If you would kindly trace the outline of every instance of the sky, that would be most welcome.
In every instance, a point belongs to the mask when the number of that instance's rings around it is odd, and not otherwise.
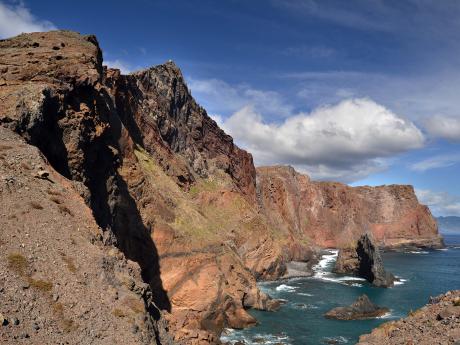
[[[0,0],[0,39],[24,32],[66,29],[97,36],[104,53],[104,63],[128,73],[173,59],[181,69],[193,96],[238,144],[253,154],[256,165],[287,164],[315,179],[339,181],[355,185],[413,184],[420,201],[429,205],[435,215],[460,215],[460,58],[460,1],[452,0],[251,0],[180,0],[82,1],[18,1]]]

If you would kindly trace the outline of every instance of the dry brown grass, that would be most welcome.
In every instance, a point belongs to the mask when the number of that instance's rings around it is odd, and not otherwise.
[[[460,298],[456,298],[453,302],[453,305],[456,306],[460,306]]]
[[[66,264],[70,272],[74,273],[78,270],[77,269],[73,261],[73,259],[65,256],[63,256],[62,259]]]
[[[51,282],[39,279],[37,280],[29,277],[29,264],[26,258],[22,255],[18,253],[11,253],[8,257],[8,267],[13,271],[19,275],[23,277],[27,277],[27,281],[31,287],[39,290],[44,292],[48,292],[52,290],[53,285]]]
[[[67,214],[71,216],[73,216],[73,214],[71,210],[66,206],[61,204],[58,204],[58,208],[61,213],[63,214]]]
[[[25,276],[27,273],[28,267],[29,267],[27,259],[22,255],[18,253],[11,253],[8,257],[8,267],[13,271],[16,273],[21,276]]]
[[[40,210],[44,209],[43,208],[43,206],[39,203],[35,201],[30,201],[29,204],[32,208]]]
[[[30,286],[43,292],[50,292],[52,289],[53,285],[51,282],[39,279],[37,280],[30,278],[28,280]]]
[[[50,199],[52,201],[57,204],[61,204],[62,202],[62,200],[55,196],[51,196]]]
[[[76,324],[73,320],[69,319],[63,319],[62,321],[62,325],[64,332],[69,333],[73,331],[77,330],[77,327],[78,328]]]
[[[58,302],[57,302],[53,304],[53,312],[60,318],[62,318],[63,314],[64,307],[63,307],[62,303]]]
[[[0,151],[12,149],[12,146],[3,144],[0,144]]]
[[[62,195],[59,191],[56,191],[49,189],[48,188],[47,193],[50,195],[59,196],[63,196]]]
[[[127,316],[127,314],[120,309],[119,308],[115,308],[112,312],[112,313],[114,316],[122,318]]]

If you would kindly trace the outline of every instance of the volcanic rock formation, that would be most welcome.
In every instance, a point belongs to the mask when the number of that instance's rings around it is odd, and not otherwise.
[[[329,311],[324,315],[326,318],[342,320],[355,320],[373,318],[378,317],[383,315],[389,311],[389,309],[384,307],[380,307],[375,304],[371,302],[367,295],[364,294],[357,298],[355,302],[349,306],[343,307],[338,307],[333,309]]]
[[[32,343],[46,343],[44,336],[53,333],[55,342],[63,342],[74,337],[91,337],[93,343],[145,343],[216,344],[223,327],[240,328],[255,324],[256,320],[247,312],[248,307],[273,311],[280,305],[257,288],[256,279],[275,279],[294,271],[307,271],[315,261],[317,246],[345,246],[350,239],[357,239],[368,225],[381,245],[441,245],[435,222],[425,206],[419,205],[411,187],[401,186],[351,188],[341,184],[313,182],[287,167],[255,169],[251,155],[237,146],[193,99],[177,66],[171,62],[127,75],[102,66],[102,53],[95,37],[66,31],[20,35],[0,42],[0,127],[1,199],[1,259],[12,264],[2,265],[0,271],[10,287],[0,286],[6,294],[5,314],[17,313],[28,328],[38,314],[44,315],[43,336],[28,332]],[[53,295],[62,296],[63,311],[53,311],[54,303],[34,303],[41,292],[26,288],[23,295],[15,295],[18,285],[35,281],[45,288],[45,296],[55,302]],[[108,334],[96,320],[108,321],[114,329],[124,329],[118,334]],[[7,329],[1,336],[13,344],[20,329]],[[32,303],[35,311],[31,313],[28,307],[12,308],[20,300]],[[64,266],[68,260],[76,262],[77,275]],[[79,327],[61,324],[63,316]],[[134,330],[121,341],[128,324]],[[98,297],[109,291],[113,298]],[[22,270],[15,269],[18,259]]]
[[[257,167],[257,188],[258,198],[263,210],[273,226],[289,236],[300,238],[303,243],[318,245],[322,247],[341,248],[350,246],[366,231],[370,232],[379,246],[389,249],[408,246],[425,247],[443,247],[443,241],[438,232],[437,225],[428,207],[419,203],[412,186],[400,185],[351,187],[338,182],[321,182],[311,181],[309,177],[296,172],[293,168],[284,166]]]
[[[375,286],[382,287],[391,287],[394,283],[395,277],[384,269],[383,261],[381,257],[379,249],[372,239],[372,236],[366,233],[360,237],[360,239],[352,247],[340,249],[335,265],[334,270],[335,273],[344,274],[350,274],[358,276],[365,279]]]
[[[405,344],[451,344],[455,345],[460,343],[460,290],[450,291],[444,294],[431,299],[427,305],[409,314],[409,316],[400,320],[385,323],[376,328],[369,334],[363,335],[360,337],[358,345],[382,345]]]

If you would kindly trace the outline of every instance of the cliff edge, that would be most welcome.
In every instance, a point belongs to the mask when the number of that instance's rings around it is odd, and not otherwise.
[[[46,298],[54,302],[62,300],[63,315],[76,325],[56,332],[61,314],[52,310],[54,303],[34,304],[35,312],[17,328],[8,328],[2,336],[13,344],[22,326],[32,327],[38,314],[48,315],[53,324],[39,327],[55,334],[57,342],[88,335],[90,324],[99,317],[135,335],[126,335],[126,343],[189,344],[217,344],[223,327],[243,328],[257,323],[246,309],[275,310],[279,304],[257,288],[256,279],[275,279],[285,275],[290,261],[312,266],[318,247],[340,247],[369,227],[383,246],[407,244],[437,246],[441,244],[435,223],[426,207],[419,205],[411,188],[398,186],[353,188],[337,183],[312,182],[309,178],[285,167],[255,169],[251,155],[237,146],[193,99],[177,66],[170,62],[127,75],[103,66],[102,53],[95,37],[68,31],[52,31],[20,35],[0,42],[0,116],[1,140],[2,260],[11,260],[12,265],[2,265],[1,274],[12,288],[4,287],[8,301],[6,313],[16,313],[13,306],[19,297],[13,294],[19,284],[36,281],[45,282]],[[74,278],[72,268],[62,276],[49,268],[79,260],[75,265],[80,278]],[[110,343],[117,340],[103,332],[95,337],[94,343]],[[26,290],[21,298],[28,302],[38,298],[34,290]],[[40,344],[44,338],[29,331],[30,340]],[[112,291],[113,299],[98,298],[104,291]],[[31,236],[33,219],[42,227]],[[73,289],[77,289],[78,302],[70,297]],[[130,278],[110,278],[127,273]],[[24,269],[15,270],[17,259]],[[86,307],[77,312],[76,302]],[[28,308],[16,311],[25,316]]]
[[[413,246],[436,248],[443,246],[443,240],[439,234],[437,224],[428,207],[419,203],[412,186],[400,185],[351,187],[341,183],[312,181],[308,176],[296,172],[292,167],[283,166],[257,167],[257,189],[259,202],[266,216],[272,224],[287,234],[301,238],[307,243],[323,247],[340,248],[352,246],[364,232],[370,232],[379,246],[388,249]]]

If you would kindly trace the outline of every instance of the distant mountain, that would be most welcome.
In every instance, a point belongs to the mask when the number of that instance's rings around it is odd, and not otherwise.
[[[448,216],[442,217],[442,216],[436,218],[440,231],[445,232],[460,232],[460,217],[456,216]]]

